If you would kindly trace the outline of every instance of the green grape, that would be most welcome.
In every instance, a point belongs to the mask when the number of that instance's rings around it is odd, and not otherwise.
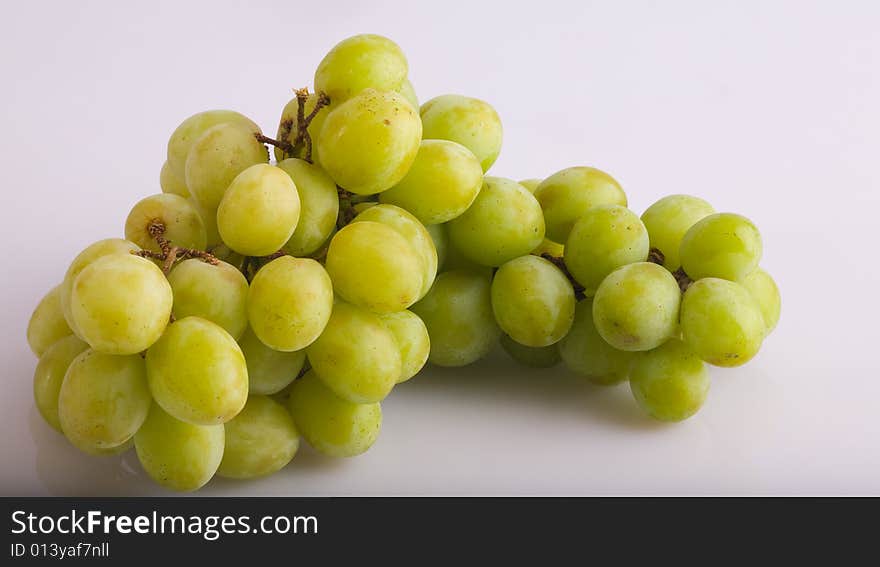
[[[177,176],[171,168],[167,159],[163,164],[160,173],[159,181],[162,192],[168,194],[175,194],[188,199],[190,195],[183,178]]]
[[[591,208],[602,205],[617,205],[625,207],[627,203],[626,195],[617,181],[603,171],[589,167],[578,166],[564,169],[543,180],[533,193],[542,208],[547,228],[547,237],[556,242],[565,242],[575,222]]]
[[[281,352],[270,348],[262,343],[249,328],[239,342],[247,364],[250,394],[257,394],[268,395],[275,394],[283,390],[296,378],[303,367],[306,359],[305,351]]]
[[[408,78],[403,81],[403,82],[398,92],[412,105],[414,109],[419,109],[419,103],[417,95],[413,86]]]
[[[765,335],[769,335],[775,328],[779,320],[781,309],[781,299],[780,292],[774,280],[766,271],[759,267],[738,282],[748,290],[757,303],[761,310],[765,324],[766,331]]]
[[[146,353],[146,368],[149,387],[154,399],[164,410],[177,419],[200,425],[222,424],[235,417],[245,404],[248,393],[248,376],[245,358],[236,340],[219,326],[202,318],[190,316],[171,323],[162,336]]]
[[[299,195],[292,179],[286,172],[277,167],[266,164],[257,164],[247,168],[235,177],[224,194],[217,211],[217,224],[223,242],[233,250],[246,256],[266,256],[278,251],[291,237],[299,221],[301,208]]]
[[[316,70],[314,80],[315,89],[319,92],[325,92],[333,102],[344,102],[368,88],[385,91],[396,91],[401,89],[406,78],[408,70],[407,60],[399,46],[389,39],[378,35],[364,34],[347,38],[333,47],[322,60]]]
[[[447,244],[446,257],[443,263],[443,271],[463,270],[467,271],[484,272],[491,274],[492,268],[478,264],[467,257],[463,254],[449,237],[450,231],[447,223],[442,225],[430,225],[433,226],[443,226],[447,239]]]
[[[240,271],[228,263],[220,262],[215,265],[194,258],[185,260],[174,267],[167,277],[173,292],[173,302],[172,313],[177,320],[190,316],[197,316],[210,321],[220,326],[236,339],[241,337],[248,325],[246,301],[248,292],[248,282]]]
[[[693,283],[684,294],[681,307],[681,327],[683,339],[701,359],[716,366],[727,367],[739,366],[751,360],[760,349],[767,328],[761,309],[751,293],[740,284],[718,278],[704,278]]]
[[[620,266],[646,261],[650,248],[648,232],[637,215],[627,208],[617,205],[606,205],[591,208],[572,227],[565,245],[565,265],[577,282],[584,286],[584,293],[591,297],[605,277]]]
[[[424,103],[420,110],[424,139],[440,139],[456,142],[468,148],[478,159],[484,172],[488,170],[498,157],[502,143],[502,126],[500,118],[494,108],[488,103],[478,99],[452,94],[436,97]]]
[[[422,125],[417,113],[402,96],[394,92],[367,89],[336,107],[326,117],[316,143],[322,166],[338,185],[353,193],[367,195],[382,192],[397,184],[405,175],[416,157],[422,135]]]
[[[60,298],[62,285],[60,284],[50,290],[40,301],[30,317],[26,335],[29,346],[34,354],[39,358],[52,345],[59,340],[73,333],[65,319]]]
[[[639,354],[636,358],[630,379],[630,386],[634,397],[639,405],[654,418],[662,421],[675,422],[684,420],[695,414],[703,404],[707,396],[710,384],[709,375],[702,360],[682,341],[674,338],[654,350]]]
[[[715,212],[712,206],[707,202],[700,198],[688,195],[669,195],[652,204],[642,215],[641,219],[648,231],[652,247],[660,250],[664,256],[664,266],[671,271],[675,271],[680,267],[679,250],[683,236],[693,225],[705,217]]]
[[[119,356],[99,353],[93,350],[86,350],[77,356],[71,363],[65,375],[58,397],[58,415],[62,430],[75,446],[99,449],[109,449],[127,442],[138,430],[146,418],[151,404],[151,398],[147,383],[144,360],[138,355]]]
[[[284,256],[273,260],[261,268],[251,282],[247,299],[248,319],[252,329],[261,342],[275,350],[287,352],[302,350],[314,341],[324,330],[333,308],[333,288],[330,278],[322,265],[312,259]]]
[[[491,274],[488,270],[470,271],[461,270],[440,273],[428,294],[410,309],[426,324],[430,339],[429,361],[439,366],[458,367],[474,362],[487,355],[501,333],[493,315],[490,288]]]
[[[147,418],[134,438],[136,452],[142,467],[153,480],[164,487],[178,491],[193,491],[202,487],[213,477],[221,462],[224,450],[225,434],[224,425],[195,425],[178,420],[168,414],[157,404],[153,403]]]
[[[239,414],[233,419],[225,424],[225,447],[222,459],[217,472],[219,476],[237,479],[247,479],[265,476],[279,471],[293,459],[299,447],[299,434],[292,418],[284,406],[268,397],[258,395],[249,397],[247,403]]]
[[[533,194],[542,181],[541,179],[535,178],[531,178],[527,179],[519,180],[519,184],[526,188],[529,192]]]
[[[206,249],[213,250],[219,246],[223,246],[228,250],[221,238],[217,224],[217,208],[206,208],[194,198],[190,197],[188,201],[196,211],[201,219],[205,229],[206,239]]]
[[[393,228],[383,223],[368,221],[361,221],[345,226],[334,235],[327,251],[326,268],[333,283],[333,290],[345,300],[378,312],[399,311],[411,306],[421,295],[425,280],[425,261],[410,241]]]
[[[446,227],[442,224],[436,224],[432,225],[428,225],[425,227],[429,234],[433,243],[438,259],[438,271],[444,267],[448,250],[448,236]]]
[[[380,403],[356,404],[339,397],[320,380],[312,370],[302,378],[295,381],[292,386],[288,403],[288,407],[297,429],[305,440],[315,449],[323,454],[334,457],[351,457],[364,453],[373,445],[380,431],[382,418]]]
[[[112,254],[94,261],[81,271],[74,281],[70,298],[71,312],[75,327],[83,339],[95,350],[102,353],[122,355],[139,353],[152,345],[161,335],[169,321],[173,302],[172,289],[161,270],[150,260],[129,254]]]
[[[577,304],[574,321],[571,330],[558,344],[558,351],[566,367],[597,385],[614,385],[626,380],[629,376],[634,356],[632,352],[617,349],[608,344],[597,331],[593,318],[593,301],[587,298]]]
[[[612,347],[627,351],[642,351],[654,349],[676,334],[681,296],[678,284],[670,272],[655,263],[639,262],[618,268],[603,280],[594,296],[593,307],[593,320],[599,333]]]
[[[564,245],[551,241],[545,237],[537,247],[530,252],[534,255],[539,256],[544,254],[548,254],[556,258],[562,258],[564,255]]]
[[[185,182],[185,164],[190,150],[197,140],[209,129],[220,124],[235,123],[253,132],[260,132],[260,128],[248,118],[238,112],[227,110],[211,110],[195,114],[183,121],[172,134],[168,142],[167,157],[167,162],[171,171],[181,180]]]
[[[459,216],[470,207],[482,187],[483,172],[479,162],[470,150],[458,143],[445,140],[422,140],[414,162],[402,180],[390,189],[380,194],[380,202],[393,204],[406,209],[426,225],[443,223]]]
[[[339,208],[339,200],[336,186],[332,179],[319,167],[301,159],[291,158],[278,163],[278,167],[289,175],[295,183],[301,203],[301,211],[299,221],[293,234],[282,249],[294,256],[303,256],[314,253],[329,237],[335,229]]]
[[[417,374],[423,367],[427,361],[430,350],[430,341],[427,329],[423,321],[416,315],[410,311],[405,310],[397,312],[381,314],[380,317],[382,321],[391,332],[399,348],[401,360],[401,372],[395,383],[400,383],[408,380]]]
[[[209,128],[194,142],[186,158],[185,182],[193,197],[207,210],[217,209],[227,189],[238,174],[253,165],[268,162],[267,148],[255,138],[254,133],[259,132],[236,123],[224,123]]]
[[[220,244],[210,249],[211,255],[220,260],[229,264],[242,272],[245,256],[231,250],[224,244]]]
[[[296,144],[299,133],[298,126],[298,98],[294,97],[283,108],[276,139],[292,145]],[[334,105],[327,105],[322,107],[310,122],[307,130],[313,143],[312,148],[312,157],[315,163],[320,163],[320,157],[314,143],[320,132],[326,117],[334,107]],[[277,163],[289,158],[306,158],[306,148],[302,141],[294,149],[293,155],[289,155],[281,148],[277,146],[273,150]],[[304,117],[310,115],[314,110],[319,97],[318,93],[311,93],[304,104]],[[299,184],[299,180],[294,178],[295,183]],[[285,125],[289,123],[289,128]]]
[[[401,376],[402,369],[401,350],[392,332],[377,315],[359,307],[341,301],[337,301],[324,331],[318,339],[307,348],[307,356],[313,370],[324,383],[339,396],[354,403],[360,404],[378,402],[385,398]]]
[[[43,352],[36,367],[34,374],[34,396],[37,409],[48,424],[60,432],[61,424],[59,420],[58,409],[59,392],[66,372],[71,363],[77,356],[88,348],[87,344],[72,334],[58,340]]]
[[[575,299],[573,287],[565,275],[549,261],[533,255],[525,255],[503,264],[495,274],[491,287],[491,301],[494,314],[500,328],[514,340],[526,346],[541,347],[556,343],[568,332],[572,324],[575,310]]]
[[[184,198],[178,195],[162,193],[150,196],[139,201],[132,209],[125,222],[125,236],[128,241],[133,242],[144,249],[160,252],[161,248],[150,231],[153,224],[158,221],[165,227],[162,236],[174,245],[186,248],[205,249],[207,241],[207,233],[199,212]]]
[[[502,334],[500,340],[503,349],[516,361],[524,365],[536,368],[547,368],[552,367],[559,363],[560,359],[559,351],[556,344],[540,347],[531,347],[520,344],[505,334]]]
[[[682,267],[691,279],[696,280],[703,278],[712,277],[736,281],[745,277],[757,267],[762,254],[762,243],[760,233],[753,223],[743,216],[731,213],[717,213],[701,219],[689,229],[682,238],[679,253]]]

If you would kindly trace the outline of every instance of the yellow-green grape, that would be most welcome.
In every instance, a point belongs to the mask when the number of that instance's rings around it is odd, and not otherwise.
[[[625,207],[627,203],[626,195],[617,181],[608,174],[600,170],[590,167],[577,166],[564,169],[543,180],[533,193],[542,207],[547,229],[547,237],[556,242],[565,242],[575,222],[591,208],[602,205],[617,205]]]
[[[61,428],[58,413],[58,406],[59,394],[64,377],[70,364],[79,354],[88,349],[88,345],[77,337],[70,335],[60,339],[43,352],[34,372],[34,396],[37,409],[48,424],[60,432]]]
[[[761,310],[764,319],[766,331],[765,335],[769,335],[775,328],[779,320],[781,309],[781,297],[780,292],[776,283],[773,279],[766,271],[759,267],[744,278],[739,281],[751,294],[758,304]]]
[[[413,86],[408,78],[403,81],[403,83],[398,91],[415,109],[419,109],[419,103],[417,95]]]
[[[298,98],[294,97],[283,108],[276,139],[292,145],[296,142],[298,134]],[[321,108],[309,124],[307,130],[312,141],[312,158],[316,164],[321,162],[315,143],[327,116],[335,106],[331,104]],[[298,146],[294,148],[294,155],[289,155],[281,148],[277,146],[273,150],[275,158],[279,163],[288,158],[305,158],[306,148],[301,141]],[[310,115],[314,110],[319,97],[318,93],[311,93],[304,104],[304,117]],[[287,122],[291,123],[289,129],[285,126]],[[296,177],[294,181],[298,183]]]
[[[745,287],[737,283],[717,278],[704,278],[693,283],[684,294],[681,306],[681,327],[683,339],[701,359],[716,366],[733,367],[743,365],[754,357],[760,349],[766,330],[766,324],[759,304]]]
[[[314,82],[316,91],[326,93],[333,102],[342,102],[369,88],[386,91],[395,91],[400,90],[407,76],[408,68],[406,57],[398,45],[389,39],[378,35],[363,34],[348,38],[335,45],[320,62],[315,73]]]
[[[306,359],[305,351],[282,352],[272,349],[261,342],[250,328],[240,340],[239,344],[245,357],[247,366],[250,394],[259,394],[268,395],[275,394],[283,390],[296,378],[303,367]]]
[[[523,345],[514,340],[505,334],[502,334],[500,340],[503,349],[516,361],[524,365],[536,368],[547,368],[552,367],[559,363],[560,359],[559,351],[556,344],[542,347],[531,347]]]
[[[502,125],[499,115],[489,103],[475,98],[450,94],[436,97],[424,103],[420,110],[423,127],[423,139],[440,139],[456,142],[468,148],[478,159],[484,172],[488,170],[498,157],[502,143]]]
[[[326,117],[316,143],[320,157],[320,164],[338,185],[353,193],[367,195],[382,192],[397,184],[405,175],[416,157],[422,135],[422,125],[416,110],[397,92],[367,89],[359,94],[334,108]]]
[[[307,348],[307,356],[313,370],[322,381],[339,396],[354,403],[360,404],[378,402],[385,398],[401,376],[402,369],[401,350],[392,332],[377,315],[355,305],[336,301],[329,321],[321,336]]]
[[[219,326],[205,319],[191,316],[176,321],[170,324],[160,339],[146,353],[146,366],[149,388],[155,400],[164,410],[177,419],[200,425],[222,424],[235,417],[245,404],[248,393],[248,376],[245,358],[235,339]]]
[[[430,351],[430,341],[427,329],[424,323],[417,315],[410,311],[405,310],[400,312],[387,313],[380,315],[381,320],[392,333],[400,350],[401,364],[401,372],[395,383],[400,383],[408,380],[417,374],[426,364]]]
[[[558,344],[558,350],[565,366],[574,372],[585,377],[591,382],[598,385],[613,385],[626,380],[629,376],[634,356],[632,352],[617,349],[608,344],[598,333],[593,320],[593,302],[589,298],[578,303],[575,312],[575,317],[571,330]]]
[[[265,476],[279,471],[293,459],[299,447],[299,434],[291,416],[285,407],[268,397],[259,395],[249,397],[247,403],[239,414],[233,419],[225,424],[225,448],[217,473],[221,477],[240,479],[247,479]]]
[[[507,262],[497,270],[491,286],[491,296],[493,312],[500,328],[514,340],[526,346],[541,347],[555,343],[568,333],[573,321],[575,306],[575,297],[573,287],[565,275],[548,260],[532,255],[526,255]]]
[[[60,296],[62,284],[53,288],[42,298],[33,312],[29,321],[26,335],[29,346],[34,354],[39,358],[52,345],[59,340],[73,333],[66,321],[62,308]]]
[[[641,219],[648,231],[652,247],[660,250],[664,256],[664,266],[672,272],[680,268],[679,250],[683,236],[695,223],[715,212],[712,206],[704,200],[690,195],[669,195],[659,200],[653,204],[642,214]]]
[[[401,311],[412,305],[421,295],[425,280],[425,259],[408,240],[395,229],[383,223],[371,221],[362,221],[347,225],[337,232],[331,240],[326,257],[326,268],[333,283],[333,288],[343,299],[377,312]]]
[[[190,194],[182,177],[178,177],[171,168],[167,159],[161,167],[159,180],[162,193],[175,194],[185,198],[189,198]]]
[[[439,366],[455,367],[467,365],[480,359],[488,353],[501,334],[493,314],[490,288],[491,274],[488,270],[470,271],[461,270],[440,273],[428,294],[410,309],[426,324],[430,339],[429,361]]]
[[[542,179],[534,178],[530,178],[528,179],[524,179],[519,181],[520,185],[524,186],[528,191],[534,194],[535,191],[542,181]]]
[[[554,257],[559,258],[563,258],[565,249],[564,245],[560,244],[546,238],[544,238],[542,242],[533,250],[532,249],[531,254],[539,256],[544,254],[548,254]]]
[[[207,233],[200,215],[188,200],[178,195],[161,193],[147,197],[138,202],[131,210],[125,222],[125,238],[144,249],[160,252],[161,248],[154,237],[150,232],[150,228],[156,221],[161,222],[164,227],[163,237],[176,246],[187,248],[204,249],[207,243]]]
[[[605,277],[620,266],[646,261],[650,248],[648,232],[638,216],[627,208],[617,205],[605,205],[592,208],[585,213],[574,225],[565,244],[564,262],[566,267],[577,282],[584,286],[584,293],[591,297]]]
[[[681,241],[679,253],[682,267],[691,279],[696,280],[709,277],[738,281],[757,268],[762,254],[762,241],[759,231],[751,221],[743,216],[731,213],[717,213],[701,219],[687,231]]]
[[[428,225],[425,227],[430,236],[437,254],[438,262],[438,271],[444,267],[446,260],[448,249],[448,236],[446,227],[442,224],[435,224],[433,225]]]
[[[252,121],[240,113],[229,110],[211,110],[195,114],[183,121],[175,130],[169,139],[167,151],[167,162],[170,169],[178,178],[185,181],[185,163],[190,150],[197,140],[209,129],[220,124],[231,123],[237,124],[252,132],[260,132],[260,128]]]
[[[147,383],[144,360],[138,355],[118,356],[87,350],[77,356],[70,364],[60,389],[58,401],[58,415],[63,433],[76,446],[97,449],[107,449],[119,446],[127,441],[138,431],[148,414],[151,402],[151,398]]]
[[[250,285],[247,302],[249,324],[261,342],[273,349],[285,352],[302,350],[313,342],[324,330],[333,308],[333,285],[323,266],[315,260],[283,256],[271,261],[259,270]]]
[[[168,323],[171,314],[173,301],[172,290],[161,270],[150,260],[129,254],[112,254],[101,258],[88,265],[74,280],[70,301],[74,325],[81,337],[96,351],[109,354],[123,355],[138,353],[150,347],[161,335]]]
[[[268,161],[267,148],[254,137],[255,132],[259,132],[236,123],[225,123],[209,128],[194,142],[186,158],[185,182],[192,195],[207,210],[217,209],[227,189],[235,177],[250,166]]]
[[[607,276],[600,285],[593,299],[593,320],[599,333],[612,347],[627,351],[642,351],[654,349],[676,334],[681,300],[681,293],[677,282],[669,271],[655,263],[642,262],[622,266]]]
[[[256,164],[242,171],[231,183],[224,194],[217,211],[217,223],[220,234],[225,244],[238,253],[249,256],[266,256],[278,251],[292,236],[300,217],[300,198],[292,178],[280,168],[266,164]]]
[[[188,200],[202,220],[203,225],[205,229],[206,239],[206,248],[213,251],[216,247],[222,246],[229,250],[222,241],[217,224],[217,208],[206,208],[199,202],[195,198],[191,196]]]
[[[465,256],[456,246],[449,237],[449,228],[447,223],[442,225],[430,225],[433,226],[443,226],[447,237],[447,244],[446,257],[443,263],[443,271],[463,270],[480,272],[483,271],[491,274],[492,268],[477,263]]]
[[[685,420],[695,414],[703,404],[707,396],[710,384],[709,374],[703,362],[685,343],[678,339],[672,339],[656,349],[637,355],[630,378],[630,385],[633,395],[637,402],[649,415],[661,421],[674,422]]]
[[[168,414],[157,404],[153,402],[148,416],[134,438],[136,452],[142,467],[153,480],[164,487],[174,490],[184,492],[197,490],[203,486],[213,477],[219,466],[223,456],[225,434],[223,425],[195,425],[178,420]]]
[[[197,316],[210,321],[220,326],[236,339],[241,337],[248,325],[246,301],[248,292],[248,284],[243,274],[229,263],[221,262],[215,265],[194,258],[185,260],[173,268],[167,277],[173,292],[173,303],[172,312],[176,320],[191,316]]]
[[[240,271],[242,270],[245,256],[231,250],[224,244],[220,244],[210,249],[210,253],[216,258],[231,265]]]
[[[295,184],[301,203],[301,211],[299,221],[293,234],[282,249],[292,255],[299,257],[314,253],[325,242],[335,229],[339,208],[339,200],[336,186],[332,179],[319,167],[301,159],[291,158],[278,163],[278,167],[289,175]]]
[[[470,150],[460,144],[446,140],[422,140],[414,162],[403,179],[392,188],[380,194],[380,201],[403,207],[426,225],[446,222],[461,215],[473,202],[482,187],[483,172],[479,162]]]
[[[382,415],[380,403],[356,404],[339,397],[320,380],[312,370],[302,378],[293,383],[289,396],[288,407],[297,428],[304,439],[315,449],[323,454],[334,457],[350,457],[365,453],[374,443],[381,429]]]
[[[543,241],[545,234],[545,223],[541,208],[533,195],[515,181],[497,177],[485,177],[483,186],[474,202],[464,213],[447,224],[451,243],[467,258],[481,265],[498,266],[517,257],[528,254]]]

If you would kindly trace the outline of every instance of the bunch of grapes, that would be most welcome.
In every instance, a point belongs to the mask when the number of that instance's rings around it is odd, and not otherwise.
[[[161,192],[135,203],[125,222],[124,236],[92,243],[73,260],[62,281],[41,300],[30,321],[26,338],[39,359],[33,380],[36,405],[45,420],[80,450],[96,455],[120,454],[133,446],[145,471],[159,484],[178,491],[196,490],[216,475],[241,479],[265,476],[284,468],[296,455],[301,437],[318,452],[339,458],[362,454],[376,441],[382,418],[380,403],[396,385],[415,376],[428,361],[440,366],[463,366],[479,360],[498,342],[517,362],[547,368],[560,362],[596,384],[611,385],[628,380],[636,402],[656,419],[678,422],[696,413],[707,395],[709,379],[705,365],[738,366],[753,358],[779,318],[780,296],[773,279],[758,266],[763,246],[757,228],[741,215],[715,212],[705,200],[680,194],[661,199],[639,217],[628,209],[625,193],[611,175],[590,167],[571,167],[542,180],[517,181],[485,175],[499,154],[503,130],[498,115],[487,102],[458,95],[437,96],[419,107],[402,50],[387,38],[363,34],[338,43],[321,62],[314,77],[314,94],[302,88],[283,110],[275,139],[237,111],[213,110],[190,116],[172,133],[160,175]]]

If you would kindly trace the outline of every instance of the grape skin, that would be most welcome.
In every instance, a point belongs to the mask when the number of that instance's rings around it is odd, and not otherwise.
[[[589,299],[579,301],[576,307],[574,321],[569,333],[558,342],[558,350],[564,364],[572,371],[587,378],[591,382],[598,385],[613,385],[628,380],[634,357],[632,352],[617,349],[608,344],[597,331],[593,318],[593,302]]]
[[[200,214],[186,199],[178,195],[162,193],[144,198],[133,207],[125,223],[125,236],[128,241],[133,242],[144,249],[160,253],[161,249],[156,240],[150,232],[150,226],[156,221],[160,221],[164,227],[163,237],[170,241],[173,245],[186,248],[204,249],[207,243],[207,234]]]
[[[402,88],[408,72],[408,65],[404,54],[398,45],[391,40],[382,36],[371,34],[362,34],[345,39],[333,47],[320,62],[315,73],[314,81],[315,89],[319,92],[325,92],[333,102],[343,102],[369,88],[385,91],[397,91]]]
[[[534,178],[527,179],[519,180],[519,184],[526,188],[529,192],[533,194],[542,181],[542,179]]]
[[[51,346],[62,338],[73,334],[64,316],[60,298],[62,285],[60,284],[50,290],[40,301],[29,319],[26,335],[29,346],[34,354],[39,358]]]
[[[381,314],[380,318],[392,334],[400,350],[401,362],[401,372],[395,383],[405,382],[417,374],[426,363],[430,352],[430,340],[427,329],[423,321],[411,311],[405,310],[397,312]]]
[[[298,98],[294,97],[284,106],[276,136],[277,140],[293,145],[298,135]],[[328,115],[336,105],[330,104],[320,109],[309,124],[307,131],[313,143],[312,148],[312,158],[315,164],[320,164],[320,157],[315,142]],[[297,155],[289,155],[282,147],[275,146],[273,150],[276,161],[280,166],[283,161],[290,158],[305,158],[305,146],[301,145],[295,149]],[[304,107],[304,116],[308,116],[313,112],[319,97],[316,93],[308,94]],[[292,126],[286,137],[284,133],[284,124],[289,120]],[[294,177],[295,182],[299,181]]]
[[[297,376],[303,367],[306,359],[305,351],[282,352],[272,349],[261,342],[250,328],[238,342],[246,360],[249,384],[249,393],[267,395],[276,394],[288,386]]]
[[[447,230],[444,224],[435,224],[433,225],[428,225],[425,227],[429,234],[433,243],[438,259],[438,271],[444,268],[449,247]]]
[[[770,334],[775,328],[779,320],[781,309],[781,299],[780,292],[776,283],[773,279],[766,271],[759,267],[739,281],[751,294],[758,304],[761,310],[764,319],[766,331],[765,336]]]
[[[169,139],[167,151],[167,163],[172,173],[179,179],[185,181],[185,162],[192,146],[206,131],[214,126],[226,123],[235,123],[252,132],[260,132],[260,128],[252,121],[245,116],[237,112],[229,110],[209,110],[190,116],[177,127]]]
[[[167,277],[173,293],[173,302],[172,313],[177,320],[190,316],[197,316],[210,321],[220,326],[236,339],[241,337],[248,325],[246,303],[248,291],[248,282],[239,270],[227,263],[221,262],[215,265],[194,258],[185,260],[174,267]]]
[[[320,248],[335,230],[339,209],[338,189],[332,179],[319,167],[300,159],[290,158],[279,163],[277,167],[286,172],[294,182],[301,202],[301,211],[299,221],[292,235],[282,249],[291,255],[300,257],[311,254]]]
[[[752,222],[743,216],[731,213],[717,213],[706,217],[695,224],[687,231],[682,239],[680,249],[680,258],[683,270],[694,280],[711,277],[736,281],[745,277],[757,267],[762,254],[762,243],[760,234]]]
[[[398,92],[412,105],[415,110],[420,108],[418,97],[414,88],[412,84],[408,78],[403,81],[403,82]]]
[[[705,217],[715,213],[714,208],[706,201],[695,196],[677,194],[664,197],[653,204],[645,211],[641,217],[650,237],[651,247],[658,249],[664,254],[664,266],[672,272],[680,268],[679,250],[683,236],[692,226]]]
[[[284,406],[268,397],[259,395],[249,397],[247,403],[239,414],[225,425],[225,445],[222,459],[217,471],[218,476],[236,479],[247,479],[263,477],[279,471],[293,459],[299,447],[299,435],[292,418]]]
[[[557,365],[561,360],[557,344],[541,347],[531,347],[520,344],[505,334],[502,334],[500,338],[500,344],[507,354],[517,362],[530,367],[539,368],[548,368]]]
[[[630,387],[636,402],[649,414],[660,421],[675,422],[684,420],[695,414],[703,404],[707,396],[710,385],[709,375],[702,360],[682,341],[674,338],[656,349],[637,355],[630,379]]]
[[[34,392],[35,404],[42,417],[52,427],[58,431],[62,431],[58,413],[58,403],[61,386],[68,368],[74,359],[81,353],[89,348],[87,344],[72,334],[60,339],[43,352],[34,372]]]
[[[499,155],[502,143],[503,131],[501,120],[494,108],[487,102],[475,98],[449,94],[436,97],[424,103],[420,109],[424,139],[440,139],[456,142],[468,148],[480,162],[483,171],[487,172]]]
[[[160,187],[163,193],[170,194],[175,194],[188,199],[190,194],[183,179],[177,176],[171,168],[167,159],[162,166],[159,177]]]

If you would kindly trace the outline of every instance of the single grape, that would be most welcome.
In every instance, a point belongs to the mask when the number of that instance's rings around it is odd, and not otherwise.
[[[281,162],[289,158],[306,158],[306,147],[301,139],[297,145],[297,139],[299,134],[298,125],[298,98],[294,97],[283,108],[276,139],[296,146],[291,156],[281,148],[276,146],[273,151],[277,162]],[[320,157],[314,142],[317,138],[327,116],[336,105],[324,105],[313,118],[309,124],[307,131],[312,141],[312,157],[315,163],[320,163]],[[304,104],[304,117],[309,115],[314,111],[319,97],[318,93],[311,93]],[[299,180],[294,177],[294,181],[298,184]]]
[[[132,209],[125,222],[125,236],[128,241],[133,242],[144,249],[160,252],[161,248],[151,233],[151,228],[158,220],[164,228],[162,236],[174,245],[187,248],[205,249],[207,241],[207,233],[201,217],[196,209],[184,198],[178,195],[162,193],[150,196],[139,201]]]
[[[417,374],[423,367],[427,361],[430,350],[430,341],[427,329],[423,321],[411,311],[405,310],[397,312],[381,314],[380,318],[393,335],[399,348],[401,360],[401,372],[395,383],[400,383],[408,380]]]
[[[171,168],[167,159],[163,164],[160,173],[159,181],[162,192],[168,194],[175,194],[185,198],[189,198],[190,194],[182,177],[178,177]]]
[[[58,406],[59,394],[64,377],[70,364],[79,354],[88,349],[88,345],[77,337],[70,335],[58,340],[43,352],[36,367],[34,374],[34,396],[37,409],[48,424],[58,431],[62,432],[58,412]]]
[[[236,339],[241,337],[248,325],[246,304],[248,291],[248,284],[243,274],[229,263],[221,262],[215,265],[194,258],[185,260],[174,267],[167,277],[173,292],[173,302],[172,313],[177,320],[190,316],[197,316],[210,321],[220,326]]]
[[[779,320],[781,309],[781,299],[780,292],[774,280],[766,271],[759,267],[738,282],[742,285],[749,291],[760,307],[764,319],[766,331],[764,335],[769,335],[775,328]]]
[[[39,358],[52,345],[59,340],[73,333],[65,319],[60,299],[62,284],[53,288],[42,298],[33,312],[29,321],[26,335],[29,346],[34,354]]]
[[[408,78],[403,81],[401,86],[397,91],[413,106],[414,110],[419,108],[419,103],[417,95],[415,90],[412,84]]]
[[[288,464],[294,457],[299,447],[299,434],[292,418],[284,406],[266,396],[249,396],[247,403],[239,414],[225,425],[225,448],[217,473],[221,477],[240,479],[250,479],[269,475],[278,471]]]
[[[556,258],[562,258],[564,255],[564,245],[552,241],[546,238],[541,242],[537,247],[531,251],[531,254],[539,256],[545,254],[549,254]]]
[[[260,128],[252,121],[240,113],[229,110],[211,110],[195,114],[183,121],[175,130],[169,139],[167,151],[167,162],[170,169],[179,179],[185,181],[185,163],[190,150],[197,140],[209,129],[220,124],[235,123],[253,132],[260,132]]]
[[[739,366],[751,360],[760,349],[766,330],[766,324],[760,307],[749,291],[740,284],[718,278],[704,278],[693,283],[684,294],[681,307],[681,328],[684,341],[703,360],[716,366],[729,367]]]
[[[205,229],[206,239],[206,249],[211,250],[213,254],[214,250],[221,246],[229,250],[222,241],[217,224],[217,208],[207,208],[191,196],[188,201],[196,211],[201,219]]]
[[[752,222],[743,216],[731,213],[717,213],[704,218],[692,226],[682,238],[679,253],[682,267],[691,279],[697,280],[702,278],[713,277],[736,281],[745,277],[757,267],[762,254],[762,243],[760,234]]]
[[[270,395],[280,392],[290,384],[296,378],[303,367],[306,359],[305,351],[282,352],[272,349],[261,342],[249,328],[239,342],[247,364],[250,394]]]
[[[425,227],[429,234],[433,243],[438,259],[438,271],[444,267],[448,250],[448,236],[446,227],[442,224],[436,224],[432,225],[428,225]]]
[[[527,179],[519,180],[519,184],[526,188],[529,192],[533,194],[542,181],[541,179],[535,178],[531,178]]]
[[[593,318],[593,302],[589,299],[578,302],[571,331],[558,343],[558,351],[566,367],[597,385],[614,385],[628,379],[634,356],[632,352],[616,349],[603,339],[596,329]]]
[[[485,177],[482,189],[468,210],[447,224],[451,243],[467,258],[481,265],[498,266],[517,257],[527,254],[538,246],[545,237],[544,218],[539,203],[524,187],[509,179],[494,177]]]
[[[478,159],[484,172],[488,170],[498,157],[502,143],[502,125],[499,115],[489,103],[479,99],[449,94],[436,97],[424,103],[420,110],[424,139],[440,139],[456,142],[468,148]]]
[[[695,414],[703,404],[708,393],[710,382],[709,375],[702,360],[682,341],[674,338],[668,341],[656,349],[637,354],[630,379],[630,385],[633,395],[640,406],[654,418],[662,421],[675,422],[684,420]]]
[[[301,203],[301,211],[299,221],[293,234],[282,249],[294,256],[303,256],[314,253],[329,237],[335,229],[339,210],[339,200],[336,186],[332,179],[319,167],[301,159],[291,158],[278,163],[278,167],[289,175],[295,183]]]
[[[503,349],[516,361],[524,365],[536,368],[547,368],[552,367],[559,363],[560,359],[559,351],[556,344],[542,347],[531,347],[520,344],[505,334],[502,334],[500,340]]]
[[[671,271],[675,271],[680,267],[679,250],[683,236],[695,223],[715,212],[712,206],[704,200],[690,195],[669,195],[652,204],[642,215],[641,219],[648,231],[652,247],[660,250],[664,256],[664,266]]]
[[[407,60],[399,46],[388,38],[371,34],[363,34],[347,38],[333,47],[319,64],[314,77],[315,89],[319,92],[325,92],[333,102],[341,102],[347,100],[368,88],[385,91],[396,91],[401,89],[406,78],[408,70]]]
[[[593,315],[595,326],[599,333],[613,348],[629,351],[642,351],[654,349],[676,334],[681,300],[681,293],[677,282],[670,272],[659,265],[647,262],[639,262],[618,268],[603,280],[594,296]]]

